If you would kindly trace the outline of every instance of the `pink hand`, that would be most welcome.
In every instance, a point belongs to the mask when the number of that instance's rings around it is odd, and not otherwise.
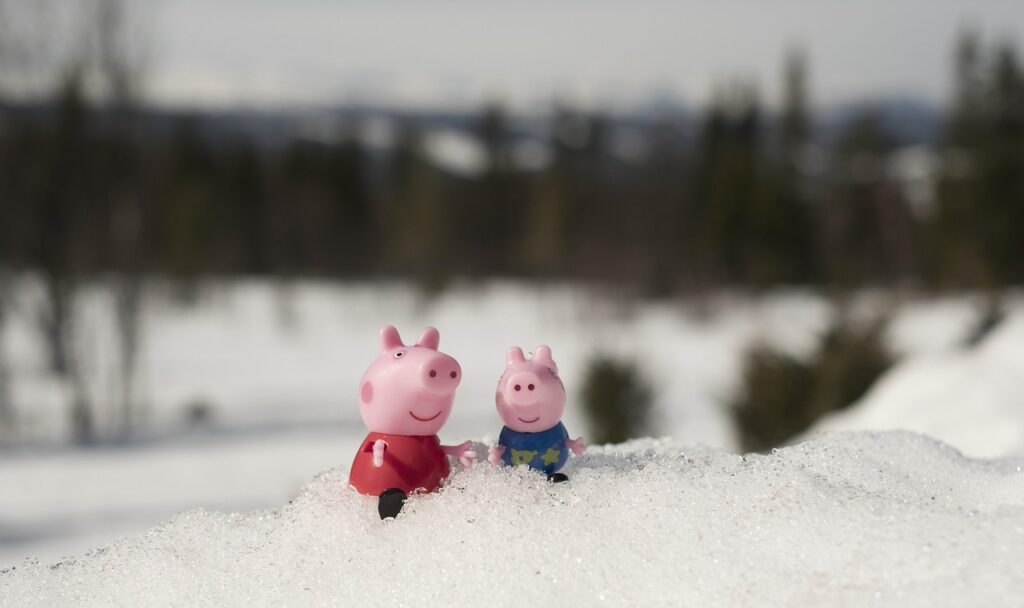
[[[473,462],[477,457],[477,452],[473,450],[464,450],[460,457],[460,462],[464,467],[468,467],[472,466]]]
[[[373,448],[373,463],[375,467],[381,467],[383,464],[384,453],[386,449],[387,445],[385,441],[380,439],[375,442]]]
[[[582,436],[574,440],[572,439],[566,439],[566,444],[572,451],[576,456],[581,456],[585,454],[586,450],[586,446]]]
[[[488,462],[492,465],[498,465],[502,458],[505,448],[504,446],[498,445],[489,447],[488,452]]]
[[[468,440],[456,446],[441,446],[444,453],[458,458],[460,463],[465,467],[470,467],[478,454],[473,450],[469,449],[472,445],[472,441]]]

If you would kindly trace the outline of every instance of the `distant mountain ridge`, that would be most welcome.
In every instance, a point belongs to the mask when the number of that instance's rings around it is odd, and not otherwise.
[[[166,132],[187,123],[213,142],[229,143],[244,139],[263,147],[277,147],[297,138],[330,139],[343,136],[362,126],[375,122],[396,127],[403,124],[413,124],[423,131],[451,130],[474,134],[483,111],[431,109],[416,110],[384,106],[345,105],[334,107],[306,108],[283,108],[278,110],[232,109],[145,108],[137,116],[151,132]],[[935,144],[941,133],[944,111],[934,104],[916,98],[890,97],[842,103],[813,109],[814,139],[822,144],[831,144],[852,120],[866,114],[876,115],[899,146]],[[678,125],[682,134],[693,136],[699,131],[704,110],[681,102],[672,103],[661,101],[624,110],[596,111],[611,130],[656,128],[667,123]],[[550,121],[555,109],[553,105],[550,110],[508,111],[507,129],[512,139],[546,138]],[[55,109],[49,104],[5,104],[0,101],[0,110],[12,111],[13,115],[32,116],[46,115]],[[766,111],[768,129],[772,127],[776,115]],[[595,114],[590,110],[579,110],[584,113]]]

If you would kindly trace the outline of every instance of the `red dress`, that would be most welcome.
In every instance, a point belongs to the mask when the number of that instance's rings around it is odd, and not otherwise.
[[[393,435],[371,432],[365,438],[355,456],[350,473],[349,484],[362,494],[378,496],[389,488],[397,488],[409,495],[417,490],[431,492],[437,489],[450,472],[448,460],[436,435],[424,436]],[[376,468],[373,463],[373,445],[380,438],[387,443],[382,466]]]

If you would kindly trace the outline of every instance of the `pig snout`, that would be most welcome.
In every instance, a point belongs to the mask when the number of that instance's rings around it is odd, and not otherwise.
[[[539,392],[540,380],[537,375],[531,372],[519,372],[509,377],[504,391],[506,400],[511,404],[517,406],[526,406],[531,405],[537,402],[539,397]]]
[[[461,382],[461,368],[455,359],[446,355],[441,354],[428,358],[421,366],[421,373],[423,382],[428,391],[437,394],[448,394],[453,392]]]

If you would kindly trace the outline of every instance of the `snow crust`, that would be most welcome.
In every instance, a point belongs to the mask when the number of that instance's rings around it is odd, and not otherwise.
[[[345,487],[347,471],[339,466],[317,476],[291,503],[277,510],[232,514],[200,510],[184,513],[144,534],[51,566],[29,560],[0,574],[0,606],[266,606],[270,605],[539,606],[573,605],[794,606],[1012,606],[1024,595],[1024,459],[970,460],[946,445],[920,435],[901,433],[837,433],[763,455],[739,455],[662,440],[641,440],[592,450],[566,467],[571,481],[553,486],[532,472],[479,465],[456,473],[440,493],[412,498],[397,521],[380,522],[373,500]]]

